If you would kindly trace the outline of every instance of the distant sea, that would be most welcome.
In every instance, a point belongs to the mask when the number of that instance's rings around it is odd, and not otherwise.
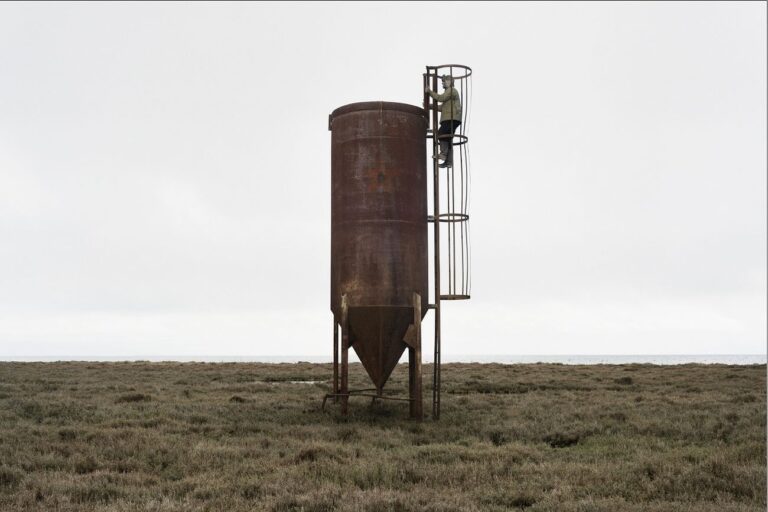
[[[686,364],[716,364],[743,365],[766,364],[766,354],[651,355],[459,355],[443,354],[442,363],[464,362],[514,364],[557,363],[568,365],[631,364],[675,365]],[[332,362],[332,356],[303,355],[293,356],[289,355],[283,356],[171,355],[92,356],[76,355],[60,355],[58,356],[0,356],[0,361],[37,362],[72,361],[108,362],[127,361],[146,361],[157,362],[164,361],[187,362],[251,362],[274,363],[295,363],[299,362],[326,363]],[[425,354],[424,363],[432,363],[431,354]],[[350,354],[350,362],[358,362],[357,358]],[[406,362],[408,358],[404,357],[400,362]]]

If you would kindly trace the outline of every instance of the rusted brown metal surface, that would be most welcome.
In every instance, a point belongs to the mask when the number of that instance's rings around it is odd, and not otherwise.
[[[332,135],[331,274],[331,308],[335,321],[348,331],[348,346],[356,352],[379,394],[407,346],[404,340],[410,326],[414,324],[414,292],[422,298],[418,307],[422,318],[428,310],[427,198],[426,149],[424,143],[427,123],[424,110],[413,105],[385,102],[365,102],[346,105],[335,110],[328,120]],[[341,393],[347,392],[345,342],[342,338]],[[346,296],[346,319],[348,327],[342,323],[342,296]],[[410,412],[420,414],[420,404]],[[420,369],[420,338],[419,334],[419,365]]]

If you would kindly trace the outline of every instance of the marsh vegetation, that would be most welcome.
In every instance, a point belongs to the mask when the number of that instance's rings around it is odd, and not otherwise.
[[[764,511],[766,507],[766,365],[605,366],[445,364],[441,421],[410,422],[406,402],[351,400],[349,417],[341,417],[332,403],[322,412],[319,405],[330,384],[330,364],[88,363],[0,363],[0,510],[115,511],[421,511]],[[386,389],[406,394],[407,366],[398,366]],[[351,365],[351,387],[369,387],[361,365]],[[425,365],[425,412],[429,410],[431,368]]]

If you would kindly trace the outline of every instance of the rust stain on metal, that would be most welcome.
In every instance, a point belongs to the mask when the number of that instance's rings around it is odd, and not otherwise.
[[[379,168],[372,168],[365,172],[367,182],[366,191],[369,193],[379,192],[377,193],[393,193],[400,184],[401,182],[400,177],[402,173],[400,169],[394,168],[387,169]]]

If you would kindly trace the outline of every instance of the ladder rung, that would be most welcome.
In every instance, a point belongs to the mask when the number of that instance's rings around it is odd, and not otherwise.
[[[440,297],[441,300],[466,300],[470,299],[470,295],[456,294],[447,294],[445,295],[441,294]]]

